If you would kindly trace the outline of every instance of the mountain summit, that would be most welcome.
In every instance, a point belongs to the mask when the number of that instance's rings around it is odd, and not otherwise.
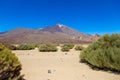
[[[42,31],[47,31],[52,33],[59,32],[67,34],[73,36],[79,36],[83,34],[83,33],[80,32],[69,27],[62,24],[56,24],[58,25],[50,26],[49,26],[41,30]]]
[[[33,30],[32,29],[20,28],[15,29],[4,33],[0,34],[0,40],[1,42],[12,43],[18,44],[23,43],[81,43],[85,42],[86,43],[96,41],[94,40],[98,39],[98,36],[88,35],[80,32],[69,27],[62,24],[56,24],[58,25],[48,26],[45,28]]]

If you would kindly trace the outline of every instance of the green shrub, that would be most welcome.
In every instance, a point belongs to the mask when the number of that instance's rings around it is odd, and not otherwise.
[[[56,52],[58,50],[56,46],[51,44],[43,44],[39,46],[39,51],[42,52]]]
[[[64,52],[67,52],[71,49],[67,46],[62,46],[62,49],[60,49]]]
[[[65,44],[63,45],[61,50],[65,52],[66,52],[73,48],[75,46],[72,44]]]
[[[75,44],[65,44],[63,45],[69,47],[69,49],[73,49],[74,45]]]
[[[18,46],[17,45],[17,50],[30,50],[35,49],[36,45],[32,44],[22,44]]]
[[[81,60],[84,61],[88,62],[89,63],[94,66],[98,67],[99,68],[114,70],[120,71],[120,34],[114,34],[110,35],[106,34],[97,41],[90,45],[88,48],[84,49],[80,55]]]
[[[0,80],[23,80],[22,77],[24,77],[20,75],[21,65],[21,63],[17,60],[19,59],[15,56],[16,55],[11,52],[11,51],[1,44],[0,45]]]
[[[80,51],[84,49],[84,47],[80,45],[78,46],[76,46],[75,49],[76,50]]]
[[[17,47],[11,44],[4,44],[5,46],[6,47],[11,50],[17,50]]]

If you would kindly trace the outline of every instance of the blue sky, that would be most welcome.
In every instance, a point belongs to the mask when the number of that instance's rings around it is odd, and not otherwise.
[[[60,23],[69,26],[82,32],[93,34],[96,33],[100,34],[111,33],[120,33],[120,1],[118,0],[0,0],[0,32],[1,32],[9,30],[20,27],[25,28],[31,28],[35,29],[38,28],[42,28],[51,25],[56,25],[54,24]]]

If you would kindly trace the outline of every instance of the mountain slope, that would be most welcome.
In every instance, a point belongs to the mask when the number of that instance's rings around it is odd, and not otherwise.
[[[96,40],[97,39],[99,38],[97,36],[89,35],[85,34],[71,28],[70,28],[67,26],[60,24],[56,24],[58,25],[51,26],[45,27],[47,28],[33,30],[24,28],[19,28],[9,31],[5,33],[0,34],[0,42],[13,43],[17,44],[24,43],[73,43],[92,42]]]
[[[68,27],[69,26],[67,26],[60,24],[58,24],[54,26],[49,26],[46,28],[42,29],[42,31],[47,31],[53,33],[57,32],[61,32],[72,36],[80,36],[82,33],[78,31]]]

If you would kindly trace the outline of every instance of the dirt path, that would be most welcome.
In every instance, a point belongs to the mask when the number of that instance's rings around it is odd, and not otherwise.
[[[39,52],[36,50],[32,50],[30,51],[13,51],[19,58],[23,66],[23,68],[22,73],[25,74],[25,79],[28,80],[120,80],[120,75],[116,75],[112,73],[101,71],[97,71],[90,69],[87,65],[80,63],[79,62],[79,52],[77,52],[73,50],[72,50],[69,52],[59,52],[61,51],[55,52],[50,53],[52,52],[47,53],[49,52],[41,53],[43,52]],[[67,53],[67,55],[64,54]]]

